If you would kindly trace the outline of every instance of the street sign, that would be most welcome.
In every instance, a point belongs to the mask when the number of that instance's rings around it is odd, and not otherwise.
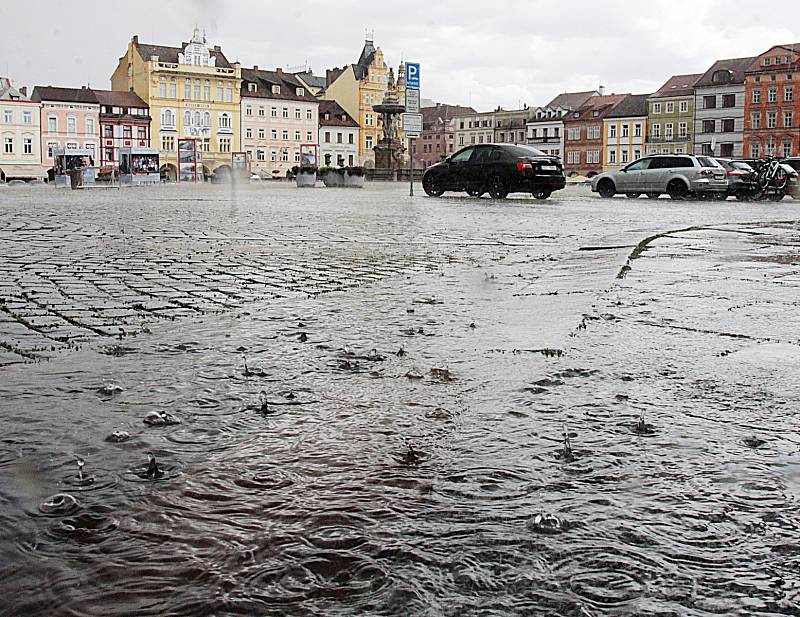
[[[420,63],[406,63],[406,88],[416,89],[419,90],[420,88]]]
[[[404,113],[402,115],[403,129],[406,137],[411,138],[418,138],[422,132],[423,126],[423,118],[421,114],[416,113]]]
[[[405,109],[406,113],[415,114],[419,114],[420,102],[420,91],[417,89],[409,89],[407,88],[405,92]]]

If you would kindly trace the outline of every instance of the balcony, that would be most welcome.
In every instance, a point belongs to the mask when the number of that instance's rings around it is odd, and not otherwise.
[[[691,141],[692,137],[691,133],[687,133],[684,135],[664,135],[656,137],[657,136],[647,136],[647,143],[672,143],[676,142],[680,143],[687,142]]]

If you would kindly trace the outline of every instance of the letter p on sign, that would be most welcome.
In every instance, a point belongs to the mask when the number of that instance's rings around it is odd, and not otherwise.
[[[406,63],[406,88],[420,89],[420,63]]]

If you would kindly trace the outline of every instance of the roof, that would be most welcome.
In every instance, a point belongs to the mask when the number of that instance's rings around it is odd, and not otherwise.
[[[687,75],[676,75],[672,77],[656,92],[650,98],[664,98],[691,95],[694,90],[694,86],[704,74],[689,74]]]
[[[326,78],[323,76],[314,75],[310,70],[302,72],[294,73],[294,75],[300,79],[310,87],[321,88],[325,88],[327,84],[326,83]]]
[[[742,84],[745,80],[745,73],[752,63],[758,59],[754,57],[744,58],[719,60],[712,65],[702,76],[695,85],[695,87],[705,87],[728,84]],[[719,71],[727,71],[730,76],[730,80],[723,82],[714,82],[714,75]]]
[[[98,100],[93,90],[85,87],[81,88],[69,88],[46,86],[36,86],[33,91],[31,99],[38,102],[43,101],[53,101],[77,103],[92,104],[98,104]]]
[[[800,55],[800,43],[796,43],[792,44],[786,44],[774,45],[753,59],[753,61],[747,70],[749,71],[756,72],[763,70],[772,70],[779,69],[781,65],[762,66],[759,59],[773,51],[774,49],[779,48],[785,49],[790,51],[796,55]],[[793,64],[800,63],[800,58],[796,57],[795,56]]]
[[[423,125],[425,125],[439,121],[451,120],[456,117],[468,114],[473,114],[477,113],[472,107],[444,104],[438,104],[434,106],[424,107],[420,108],[420,112],[423,117]]]
[[[648,104],[649,94],[642,94],[640,95],[629,95],[610,112],[606,117],[611,118],[646,117],[648,114]]]
[[[101,105],[108,106],[143,108],[148,108],[148,104],[143,101],[138,95],[130,91],[112,91],[92,89]]]
[[[154,45],[145,44],[134,42],[134,44],[144,61],[149,61],[152,56],[159,56],[159,61],[171,63],[178,63],[178,54],[183,52],[188,45],[187,41],[182,43],[181,47],[177,47]],[[225,68],[233,68],[227,59],[220,49],[214,47],[209,50],[210,55],[215,57],[215,66]]]
[[[359,124],[334,100],[320,100],[319,111],[319,122],[320,126],[334,126],[358,128]],[[324,118],[326,113],[331,115],[329,119]]]
[[[574,118],[574,113],[567,114],[564,118],[565,121],[579,121],[599,117],[604,118],[630,94],[613,94],[611,95],[597,95],[591,97],[575,112],[579,114],[578,118]]]
[[[27,100],[27,97],[23,97],[19,90],[12,85],[11,80],[5,77],[0,77],[0,99],[12,100],[10,99],[19,100]]]
[[[358,60],[353,66],[358,80],[363,79],[366,74],[368,68],[372,62],[376,51],[373,41],[367,38]]]
[[[562,93],[557,96],[544,107],[554,108],[560,107],[572,110],[577,109],[584,105],[590,97],[600,95],[597,90],[590,91],[569,93]]]
[[[255,68],[251,69],[242,68],[242,82],[241,97],[250,97],[283,100],[314,102],[318,100],[294,74],[281,71],[268,71]],[[249,90],[249,83],[255,83],[258,87],[254,93]],[[272,85],[281,86],[280,93],[272,93]],[[304,89],[304,94],[300,95],[296,94],[297,87]]]

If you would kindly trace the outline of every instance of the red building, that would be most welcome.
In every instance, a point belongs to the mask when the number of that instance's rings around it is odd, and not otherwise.
[[[438,162],[443,158],[448,156],[454,152],[455,144],[455,128],[454,117],[463,115],[477,113],[470,107],[465,107],[438,103],[434,106],[421,108],[420,111],[423,117],[423,130],[419,138],[415,140],[413,153],[415,165],[420,168],[425,168]]]
[[[603,120],[629,95],[625,94],[592,96],[578,109],[570,112],[564,116],[564,128],[565,136],[563,161],[565,174],[592,177],[602,172],[603,166]]]
[[[135,147],[151,147],[149,106],[137,95],[133,92],[123,91],[107,91],[92,89],[97,98],[100,105],[99,123],[101,140],[100,151],[100,165],[110,167],[118,166],[120,148]]]
[[[800,43],[793,45],[777,45],[757,57],[746,72],[745,85],[745,120],[744,151],[745,157],[758,159],[767,156],[787,157],[800,155],[800,82]]]

